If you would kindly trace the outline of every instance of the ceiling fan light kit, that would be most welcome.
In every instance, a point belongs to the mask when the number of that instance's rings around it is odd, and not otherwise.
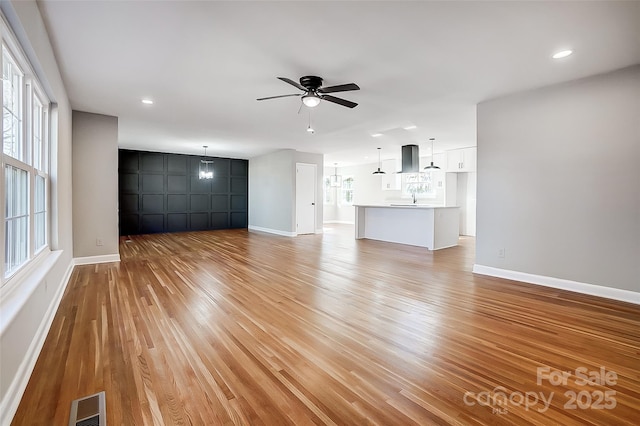
[[[299,94],[291,94],[266,97],[256,99],[259,101],[285,97],[300,96],[304,105],[311,108],[316,107],[323,100],[327,101],[350,108],[353,108],[359,104],[327,94],[329,93],[342,92],[347,91],[360,90],[359,86],[354,83],[350,83],[326,87],[322,87],[323,79],[317,76],[304,76],[299,79],[299,83],[285,77],[276,77],[279,79],[291,85],[304,92]]]
[[[319,104],[321,100],[317,95],[312,93],[313,94],[309,94],[302,96],[302,101],[304,105],[311,108],[315,107]]]

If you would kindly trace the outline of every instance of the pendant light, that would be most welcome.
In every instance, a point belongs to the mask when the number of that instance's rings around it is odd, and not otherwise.
[[[212,179],[213,177],[213,170],[209,170],[209,165],[214,163],[213,161],[204,159],[201,159],[199,167],[199,179]],[[206,146],[203,146],[204,150],[204,156],[206,159],[206,151],[208,146],[204,145]]]
[[[432,147],[432,153],[430,165],[425,167],[424,170],[431,170],[440,169],[440,167],[434,165],[433,158],[434,160],[434,150],[433,145],[434,147],[434,142],[435,138],[430,138],[431,143]]]
[[[342,183],[342,176],[337,174],[337,163],[334,163],[335,168],[334,175],[330,175],[330,186],[333,187],[340,187]]]
[[[385,172],[381,170],[381,161],[380,152],[381,148],[377,148],[379,156],[379,161],[377,170],[372,173],[375,174],[386,174]]]

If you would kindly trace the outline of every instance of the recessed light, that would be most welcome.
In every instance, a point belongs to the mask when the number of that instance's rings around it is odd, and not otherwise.
[[[383,135],[380,133],[375,133],[370,135],[373,137],[379,137]]]
[[[573,53],[572,50],[564,50],[556,53],[552,56],[552,58],[557,59],[565,58]]]
[[[417,128],[417,126],[415,125],[411,125],[403,128],[405,129],[403,130],[412,130]]]
[[[142,99],[141,103],[142,102],[144,104],[150,105],[154,103],[153,100],[149,99]]]

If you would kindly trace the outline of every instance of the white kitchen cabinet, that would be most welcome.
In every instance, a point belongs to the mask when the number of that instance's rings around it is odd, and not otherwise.
[[[477,148],[475,147],[466,148],[446,151],[446,172],[476,172]]]
[[[401,165],[399,161],[395,159],[391,159],[382,161],[382,169],[386,174],[381,175],[381,190],[401,190],[401,174],[397,173],[401,169]]]

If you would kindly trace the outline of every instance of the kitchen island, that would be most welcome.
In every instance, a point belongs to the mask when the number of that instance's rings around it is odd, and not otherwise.
[[[459,207],[450,207],[415,204],[393,204],[389,205],[355,205],[355,239],[370,239],[403,244],[425,247],[430,250],[436,250],[454,246],[458,244],[459,230]]]

